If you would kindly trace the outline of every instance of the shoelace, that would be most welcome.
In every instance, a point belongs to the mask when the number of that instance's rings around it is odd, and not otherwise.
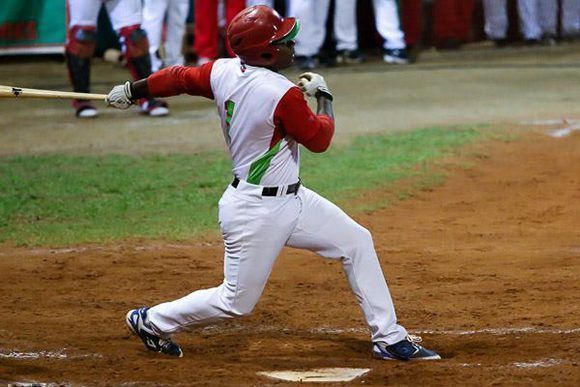
[[[408,341],[410,341],[412,343],[418,343],[422,342],[422,337],[420,336],[414,335],[410,335],[410,333],[407,337]]]

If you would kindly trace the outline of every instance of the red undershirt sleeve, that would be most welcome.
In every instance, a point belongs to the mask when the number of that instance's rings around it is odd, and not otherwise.
[[[318,115],[314,114],[307,104],[302,91],[297,87],[292,87],[287,92],[279,102],[274,114],[274,122],[282,131],[291,136],[299,143],[303,145],[312,152],[320,153],[325,151],[329,146],[334,133],[334,120],[330,117],[326,115]]]
[[[166,68],[151,75],[147,78],[147,86],[152,97],[167,97],[186,93],[187,94],[197,96],[202,96],[210,99],[214,99],[213,93],[211,87],[211,72],[214,62],[210,62],[198,67],[174,66]]]

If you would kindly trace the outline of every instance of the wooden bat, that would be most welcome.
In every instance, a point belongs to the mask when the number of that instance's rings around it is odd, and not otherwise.
[[[105,102],[107,95],[105,94],[80,93],[76,92],[70,92],[49,90],[31,89],[0,85],[0,98],[40,98],[65,99],[99,100]]]

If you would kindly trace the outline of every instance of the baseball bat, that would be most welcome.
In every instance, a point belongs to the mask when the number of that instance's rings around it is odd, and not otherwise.
[[[105,94],[82,93],[48,90],[33,89],[16,87],[0,85],[0,98],[40,98],[65,99],[99,100],[105,102],[107,95]]]

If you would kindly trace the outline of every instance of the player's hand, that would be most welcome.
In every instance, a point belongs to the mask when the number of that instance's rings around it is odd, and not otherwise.
[[[325,80],[321,75],[311,72],[307,72],[299,75],[299,79],[298,86],[306,95],[311,96],[317,97],[321,95],[321,94],[331,100],[333,99],[332,93],[329,90]]]
[[[124,84],[115,86],[109,93],[106,98],[107,105],[120,109],[127,109],[133,104],[131,92],[131,82],[128,81]]]

